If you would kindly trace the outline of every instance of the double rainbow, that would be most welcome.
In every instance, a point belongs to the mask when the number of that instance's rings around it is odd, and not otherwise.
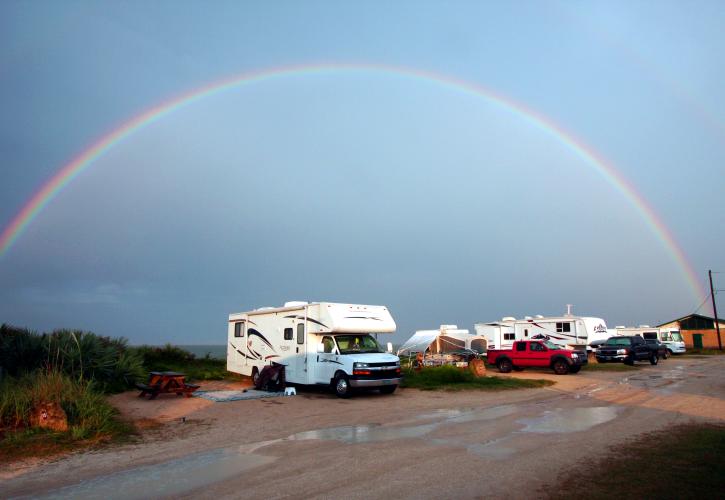
[[[133,134],[179,109],[216,94],[241,86],[294,76],[312,74],[333,74],[343,72],[375,72],[422,80],[477,97],[514,114],[558,141],[596,171],[631,203],[663,245],[677,265],[696,299],[701,300],[704,296],[697,277],[683,251],[666,225],[635,187],[609,162],[582,141],[550,119],[527,107],[478,84],[429,71],[405,67],[362,63],[348,63],[336,64],[327,63],[279,67],[244,73],[191,91],[161,103],[136,116],[101,138],[64,166],[33,195],[0,234],[0,257],[4,257],[23,232],[60,191],[114,146]]]

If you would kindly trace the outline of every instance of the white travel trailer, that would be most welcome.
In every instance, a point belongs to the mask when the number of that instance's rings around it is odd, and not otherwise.
[[[670,354],[682,354],[686,352],[685,342],[679,330],[671,328],[665,328],[651,327],[647,325],[641,325],[638,327],[629,327],[619,326],[615,327],[615,335],[620,336],[640,335],[645,339],[657,339],[664,345]]]
[[[283,307],[265,308],[229,315],[227,355],[227,370],[256,378],[264,367],[274,362],[285,365],[286,380],[291,383],[332,385],[339,397],[347,397],[355,387],[377,388],[388,395],[394,391],[401,381],[400,359],[391,353],[386,353],[371,334],[394,333],[396,325],[387,308],[382,306],[327,303],[286,302]]]
[[[514,341],[538,338],[546,338],[559,345],[591,350],[590,344],[599,340],[605,340],[610,336],[604,320],[596,317],[580,317],[568,313],[562,316],[554,317],[545,317],[540,315],[518,319],[511,317],[505,317],[500,321],[488,323],[478,323],[474,325],[476,333],[486,338],[489,349],[504,349],[511,348]]]

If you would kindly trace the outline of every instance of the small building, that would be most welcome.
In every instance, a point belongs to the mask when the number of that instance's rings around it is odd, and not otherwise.
[[[687,348],[698,348],[715,349],[719,348],[717,332],[714,318],[698,314],[692,314],[658,325],[659,328],[679,329],[685,342]],[[725,321],[719,318],[718,322],[722,341],[725,345]]]

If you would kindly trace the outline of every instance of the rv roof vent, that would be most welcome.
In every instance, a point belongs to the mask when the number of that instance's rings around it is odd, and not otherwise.
[[[615,326],[615,329],[624,329],[627,327],[623,326],[619,325],[621,326]]]
[[[304,301],[289,301],[284,303],[284,307],[294,307],[308,305],[308,302]]]
[[[540,315],[536,315],[535,318],[538,319],[543,319],[544,317],[545,316],[538,314]]]
[[[275,309],[275,307],[267,306],[263,307],[261,307],[254,310],[259,311],[263,311],[268,310]]]
[[[446,330],[453,330],[458,329],[457,325],[440,325],[440,329],[441,331]]]
[[[526,320],[530,320],[533,318],[530,316],[525,316],[524,319]]]
[[[650,325],[642,324],[643,325],[639,325],[639,328],[650,328]]]
[[[515,321],[516,318],[515,317],[507,316],[502,318],[502,321]]]

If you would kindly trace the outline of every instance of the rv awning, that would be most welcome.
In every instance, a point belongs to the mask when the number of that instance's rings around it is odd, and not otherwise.
[[[403,354],[424,353],[429,346],[440,333],[438,330],[425,330],[421,331],[418,331],[404,343],[398,351],[398,355]]]

